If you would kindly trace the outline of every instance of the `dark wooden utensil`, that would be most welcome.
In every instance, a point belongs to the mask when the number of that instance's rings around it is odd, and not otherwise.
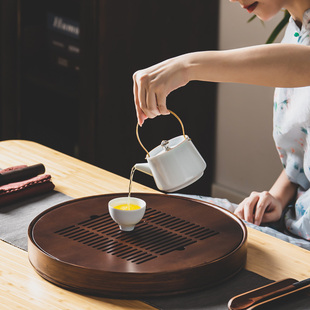
[[[45,172],[45,168],[43,164],[39,163],[41,164],[37,164],[25,167],[20,169],[7,171],[0,173],[0,186],[3,185],[15,182],[23,181],[34,177]]]
[[[279,296],[297,289],[301,288],[310,284],[310,278],[297,282],[291,284],[281,288],[262,295],[253,297],[245,298],[235,298],[231,299],[228,305],[230,310],[244,310],[255,304],[269,299],[274,297]]]

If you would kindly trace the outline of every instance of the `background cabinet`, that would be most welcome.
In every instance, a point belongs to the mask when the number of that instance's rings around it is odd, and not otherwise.
[[[167,58],[193,51],[217,48],[218,1],[190,0],[112,0],[26,0],[1,0],[1,116],[1,139],[20,138],[36,141],[121,175],[128,178],[131,168],[135,163],[144,161],[145,153],[138,143],[135,134],[136,120],[132,90],[132,74],[137,70],[154,64]],[[183,191],[188,193],[209,194],[213,174],[214,158],[216,85],[211,83],[192,82],[171,94],[167,98],[168,107],[180,116],[186,131],[208,164],[204,177]],[[146,121],[139,131],[141,140],[149,150],[155,147],[163,140],[181,134],[181,129],[177,120],[171,116]],[[78,36],[71,36],[65,33],[60,33],[51,27],[50,16],[61,18],[63,23],[79,30]],[[156,186],[151,177],[136,172],[134,180],[152,187]],[[54,45],[53,40],[74,47],[71,52],[61,50],[60,46]]]

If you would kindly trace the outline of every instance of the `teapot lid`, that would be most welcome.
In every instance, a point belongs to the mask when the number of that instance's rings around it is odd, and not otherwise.
[[[168,152],[172,150],[176,147],[182,143],[187,140],[189,140],[189,138],[190,137],[181,135],[173,138],[169,140],[163,140],[160,145],[159,145],[153,149],[148,153],[148,157],[154,157]]]

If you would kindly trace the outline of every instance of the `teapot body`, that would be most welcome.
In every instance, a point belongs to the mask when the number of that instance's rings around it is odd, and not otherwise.
[[[151,151],[147,159],[148,164],[154,178],[157,188],[166,192],[173,192],[186,187],[193,183],[202,176],[207,165],[189,137],[181,135],[170,140],[168,150],[163,150],[163,147],[160,145]]]
[[[163,140],[161,144],[149,152],[147,150],[141,142],[138,131],[139,127],[138,123],[136,127],[136,133],[138,141],[147,154],[147,163],[137,164],[135,165],[135,169],[139,170],[145,173],[153,176],[158,189],[167,192],[173,192],[186,187],[193,183],[202,176],[207,165],[202,157],[190,139],[185,133],[183,124],[179,117],[173,112],[169,110],[170,113],[177,118],[181,126],[183,135],[167,140]]]

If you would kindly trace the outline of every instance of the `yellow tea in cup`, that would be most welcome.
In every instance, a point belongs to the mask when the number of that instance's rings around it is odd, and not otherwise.
[[[133,204],[120,204],[122,205],[118,205],[114,207],[116,209],[128,211],[137,210],[141,208],[140,206]]]
[[[138,224],[144,216],[146,208],[146,202],[140,198],[134,197],[119,197],[113,199],[108,202],[108,207],[109,213],[111,217],[119,226],[120,230],[125,231],[130,231],[134,230],[136,224]]]

